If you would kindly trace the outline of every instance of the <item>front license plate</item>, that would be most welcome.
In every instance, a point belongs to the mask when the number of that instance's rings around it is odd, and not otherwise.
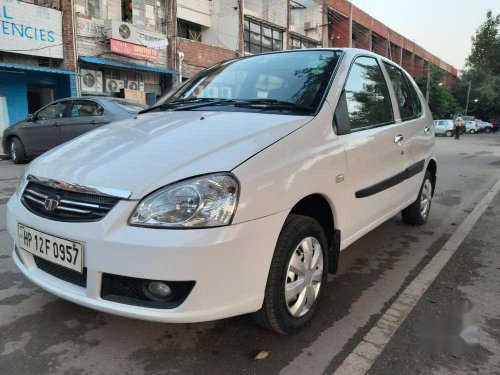
[[[18,241],[20,248],[46,260],[82,273],[83,269],[83,243],[51,235],[34,229],[18,223]]]

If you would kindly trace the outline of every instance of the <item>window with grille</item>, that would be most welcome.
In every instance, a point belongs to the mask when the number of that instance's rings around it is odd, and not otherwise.
[[[256,54],[266,52],[278,51],[283,49],[283,31],[279,29],[259,22],[252,19],[245,18],[244,23],[244,50],[249,53]]]

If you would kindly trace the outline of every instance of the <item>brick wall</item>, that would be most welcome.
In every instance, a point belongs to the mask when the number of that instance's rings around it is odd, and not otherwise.
[[[231,59],[236,57],[239,55],[234,51],[187,39],[179,38],[178,41],[178,50],[184,54],[183,69],[183,76],[190,77],[205,68],[213,65],[221,61]]]
[[[71,0],[62,0],[62,22],[63,56],[63,68],[71,70],[76,71],[76,66],[74,46],[74,41],[73,43],[74,36],[72,2]]]

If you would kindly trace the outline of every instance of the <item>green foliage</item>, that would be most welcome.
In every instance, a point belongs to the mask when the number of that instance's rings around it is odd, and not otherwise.
[[[463,112],[461,107],[444,83],[445,78],[443,71],[433,65],[431,65],[431,77],[429,101],[429,106],[435,119],[451,119],[455,115]],[[423,93],[426,93],[427,76],[416,78],[416,81]]]
[[[486,20],[478,29],[472,39],[472,48],[471,53],[467,59],[466,68],[462,71],[460,79],[456,85],[456,94],[461,104],[465,107],[467,98],[467,93],[469,82],[471,82],[471,88],[468,114],[473,115],[483,120],[488,121],[500,118],[500,14],[495,15],[489,10],[486,15]]]

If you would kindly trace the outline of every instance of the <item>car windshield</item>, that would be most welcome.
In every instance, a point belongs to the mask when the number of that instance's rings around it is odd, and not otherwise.
[[[137,113],[142,110],[144,110],[148,108],[148,106],[140,103],[128,100],[120,99],[107,99],[109,100],[113,103],[130,113]]]
[[[290,111],[301,109],[302,113],[316,111],[328,86],[331,76],[340,56],[340,51],[328,50],[308,50],[291,52],[256,55],[237,60],[233,60],[208,69],[201,73],[172,93],[159,100],[156,105],[163,109],[171,108],[174,104],[201,103],[197,108],[205,105],[202,103],[232,104],[245,102],[250,105],[245,108],[250,108],[258,103],[259,110],[265,109],[274,110],[286,110]],[[188,110],[194,107],[186,106]]]

